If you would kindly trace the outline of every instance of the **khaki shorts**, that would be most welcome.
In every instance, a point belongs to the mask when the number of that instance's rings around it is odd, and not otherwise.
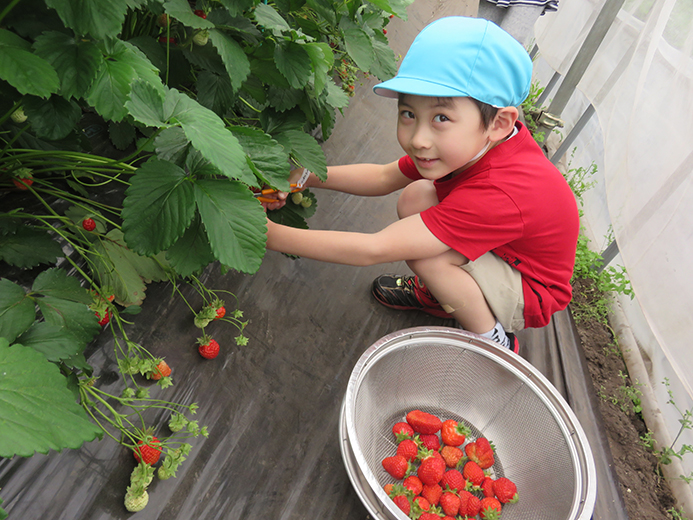
[[[460,267],[468,272],[477,283],[496,318],[508,333],[524,329],[524,300],[521,273],[491,251],[474,260]]]

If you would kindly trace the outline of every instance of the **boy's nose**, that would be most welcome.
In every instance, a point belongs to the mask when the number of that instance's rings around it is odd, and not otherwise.
[[[430,133],[427,128],[423,125],[417,125],[412,134],[411,139],[411,143],[414,148],[419,149],[425,149],[430,148],[431,144],[431,137]]]

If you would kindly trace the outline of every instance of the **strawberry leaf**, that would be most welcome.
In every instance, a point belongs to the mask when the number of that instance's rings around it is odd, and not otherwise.
[[[226,176],[240,180],[251,186],[257,186],[257,180],[247,171],[245,154],[237,140],[225,127],[221,119],[213,112],[175,89],[171,89],[167,93],[165,101],[165,113],[171,113],[170,118],[178,121],[183,129],[186,136],[197,150]]]
[[[288,191],[289,187],[288,177],[290,172],[288,151],[270,136],[259,129],[241,126],[233,126],[231,131],[238,140],[247,156],[247,162],[254,175],[262,179],[265,184]]]
[[[164,125],[166,121],[164,113],[164,98],[160,91],[148,82],[137,80],[133,82],[128,101],[126,101],[125,107],[135,120],[148,126],[160,127]]]
[[[277,68],[287,80],[292,88],[302,89],[306,86],[311,76],[311,60],[308,52],[304,49],[302,44],[291,42],[276,45],[274,51],[274,60]]]
[[[75,448],[102,435],[101,429],[89,421],[83,408],[76,403],[73,395],[67,387],[67,382],[56,365],[50,362],[40,353],[31,348],[18,344],[10,346],[6,339],[0,337],[0,372],[3,376],[0,380],[0,429],[3,433],[0,437],[0,456],[8,458],[18,455],[25,457],[32,456],[35,452],[46,453],[50,450],[60,451],[65,448]]]
[[[266,217],[262,207],[245,185],[232,181],[212,179],[200,179],[195,184],[195,199],[203,223],[208,235],[211,248],[216,258],[224,265],[245,273],[254,273],[259,269],[265,249],[266,237]]]
[[[36,317],[35,304],[33,300],[27,296],[24,290],[18,285],[4,278],[0,280],[0,338],[5,337],[8,341],[13,342],[17,336],[28,329],[34,321]]]
[[[198,82],[197,86],[198,94],[198,102],[202,105],[218,114],[223,114],[228,107],[233,105],[235,98],[234,89],[227,74],[222,75],[209,71],[201,71],[198,77]]]
[[[369,70],[375,58],[372,40],[364,30],[346,17],[344,17],[340,22],[339,26],[342,31],[347,52],[361,70]]]
[[[250,64],[247,56],[240,45],[236,41],[226,34],[217,30],[210,30],[209,35],[212,45],[217,49],[228,72],[228,76],[233,87],[234,91],[238,91],[250,73]]]
[[[146,286],[145,282],[166,280],[166,272],[162,266],[167,264],[163,254],[157,255],[156,259],[141,256],[127,248],[124,241],[122,232],[115,229],[106,234],[104,239],[94,244],[95,253],[91,258],[102,285],[112,286],[115,296],[115,301],[124,306],[139,305],[144,301]]]
[[[47,61],[25,49],[0,43],[0,79],[5,80],[22,94],[29,94],[45,98],[58,91],[60,85],[56,71]],[[0,32],[9,32],[3,29]]]
[[[284,31],[288,31],[291,29],[287,22],[282,17],[274,8],[267,4],[258,4],[255,8],[254,13],[255,19],[259,25],[268,30],[272,31],[275,35],[279,35]]]
[[[334,60],[334,54],[329,44],[322,42],[317,42],[313,43],[308,43],[303,45],[310,58],[313,71],[314,87],[316,93],[320,93],[324,90],[329,72]]]
[[[117,36],[121,31],[127,9],[127,0],[46,0],[46,5],[56,10],[64,24],[72,29],[79,35],[90,35],[99,39],[105,39]]]
[[[50,361],[56,362],[68,359],[83,352],[87,342],[80,341],[72,334],[66,330],[45,322],[36,322],[16,340],[26,347],[30,347],[40,352]]]
[[[29,226],[24,226],[17,229],[16,232],[6,235],[0,234],[0,259],[11,265],[21,268],[33,267],[43,263],[54,264],[58,257],[63,256],[63,252],[59,245],[46,231]]]
[[[131,186],[127,189],[122,211],[123,221],[123,230],[126,242],[133,251],[143,255],[155,254],[170,247],[184,232],[189,225],[194,213],[194,205],[193,186],[184,170],[172,163],[155,159],[151,159],[139,168],[131,181]]]
[[[135,76],[135,72],[131,65],[112,56],[108,56],[99,70],[95,79],[87,93],[87,100],[103,118],[121,121],[128,112],[124,106],[130,91],[130,85]]]
[[[87,305],[92,302],[92,298],[88,291],[80,285],[79,279],[71,276],[68,276],[66,272],[57,268],[44,271],[37,276],[33,284],[32,289],[34,292],[44,296],[50,296]]]
[[[182,277],[187,277],[199,271],[214,260],[214,254],[211,249],[205,229],[200,219],[199,214],[196,213],[191,224],[185,232],[167,251],[166,257],[174,270]]]
[[[273,136],[282,145],[295,157],[299,164],[313,172],[320,180],[325,181],[327,178],[327,166],[326,159],[321,147],[313,137],[303,131],[289,130]]]
[[[373,42],[374,54],[375,58],[373,63],[370,68],[370,72],[382,81],[389,79],[395,76],[397,72],[397,62],[392,48],[386,43],[375,40]]]
[[[166,13],[186,26],[197,29],[210,29],[214,27],[214,24],[194,14],[187,0],[165,0],[164,5],[164,9]]]
[[[44,59],[55,69],[60,80],[60,94],[67,99],[83,97],[96,77],[98,71],[103,62],[103,55],[94,44],[57,31],[47,31],[37,37],[34,46],[36,54]]]
[[[57,95],[54,95],[45,100],[35,97],[30,97],[26,99],[24,106],[25,111],[31,122],[31,125],[38,137],[50,140],[58,140],[63,138],[70,134],[82,116],[82,112],[80,106],[74,101],[69,101]]]

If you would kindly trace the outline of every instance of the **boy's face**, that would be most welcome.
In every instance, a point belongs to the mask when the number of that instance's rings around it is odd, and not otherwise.
[[[488,131],[483,129],[480,111],[470,98],[462,97],[442,98],[411,95],[400,96],[397,135],[399,143],[403,149],[411,158],[422,176],[430,180],[437,180],[453,172],[457,173],[470,166],[469,162],[482,150],[489,141]]]

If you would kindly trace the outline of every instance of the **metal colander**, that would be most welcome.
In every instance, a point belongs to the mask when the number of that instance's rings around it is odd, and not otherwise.
[[[596,473],[593,459],[585,434],[569,406],[547,379],[522,358],[484,338],[461,330],[438,327],[418,327],[397,332],[384,337],[364,352],[351,374],[343,404],[340,421],[342,456],[351,481],[360,498],[374,518],[393,520],[407,518],[384,492],[383,485],[396,482],[382,467],[381,460],[396,453],[396,444],[390,428],[397,422],[403,420],[407,412],[416,409],[465,423],[472,431],[471,439],[482,435],[494,443],[496,450],[495,477],[505,476],[516,483],[520,499],[518,503],[505,506],[503,520],[588,520],[592,514],[596,497]]]

